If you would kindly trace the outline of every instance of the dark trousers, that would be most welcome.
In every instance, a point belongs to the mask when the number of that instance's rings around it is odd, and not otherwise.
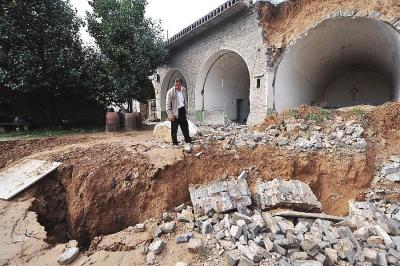
[[[186,143],[190,143],[191,139],[189,133],[189,128],[186,116],[186,112],[185,107],[183,107],[178,109],[178,117],[173,121],[171,121],[171,135],[173,143],[174,144],[178,144],[177,135],[178,127],[179,125],[184,136],[185,142]]]

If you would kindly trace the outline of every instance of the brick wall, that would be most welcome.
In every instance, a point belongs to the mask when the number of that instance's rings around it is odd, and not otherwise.
[[[202,81],[200,75],[203,65],[214,55],[223,51],[233,51],[239,54],[245,61],[249,70],[250,76],[250,113],[248,119],[248,124],[253,124],[262,120],[265,116],[267,112],[267,89],[268,85],[267,62],[267,47],[263,42],[262,30],[258,24],[257,11],[256,6],[252,5],[247,9],[237,14],[232,18],[211,28],[170,51],[169,60],[166,66],[158,68],[159,82],[155,79],[154,84],[156,90],[157,110],[157,115],[161,118],[162,113],[161,109],[161,97],[164,97],[167,81],[170,77],[172,71],[179,70],[185,78],[189,93],[189,113],[193,120],[196,118],[196,111],[202,110],[196,102],[196,94],[201,91],[201,85]],[[260,79],[260,87],[257,89],[257,79]]]

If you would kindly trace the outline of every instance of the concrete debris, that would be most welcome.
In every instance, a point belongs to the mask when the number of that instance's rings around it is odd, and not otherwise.
[[[176,243],[178,244],[188,242],[192,236],[192,234],[191,233],[187,233],[185,234],[184,234],[176,236]]]
[[[376,264],[377,260],[377,256],[378,254],[377,250],[370,248],[364,248],[363,253],[364,256],[366,260],[372,263],[372,264]]]
[[[367,146],[367,142],[363,136],[365,129],[359,124],[355,123],[344,123],[343,121],[330,118],[323,123],[330,126],[321,127],[316,125],[316,122],[311,119],[303,119],[292,117],[287,117],[282,121],[268,127],[262,132],[255,132],[248,130],[247,126],[226,121],[224,125],[199,125],[203,136],[204,142],[208,143],[219,142],[223,142],[223,147],[227,150],[236,150],[241,147],[245,147],[253,149],[259,145],[265,145],[283,147],[292,150],[298,150],[302,151],[313,150],[326,150],[330,151],[339,150],[351,150],[355,152],[364,152]]]
[[[145,225],[144,223],[142,224],[136,224],[134,227],[134,231],[137,232],[144,232],[145,230]]]
[[[242,256],[239,262],[238,266],[252,266],[256,265],[255,263],[246,257],[244,256]]]
[[[393,242],[393,240],[391,238],[384,230],[380,225],[375,225],[374,227],[378,235],[381,236],[384,241],[386,248],[390,248]]]
[[[374,180],[380,180],[384,178],[385,179],[391,182],[400,182],[400,156],[396,155],[391,155],[389,158],[388,162],[384,163],[380,171],[380,175],[376,176]]]
[[[166,245],[167,244],[163,241],[159,239],[155,239],[150,245],[149,247],[149,251],[150,251],[155,255],[157,255],[161,253],[164,249]]]
[[[190,210],[186,209],[184,209],[181,211],[182,212],[177,214],[177,220],[180,222],[193,222],[194,220],[194,215],[191,209]]]
[[[188,250],[193,253],[204,255],[207,250],[215,250],[227,265],[367,265],[371,264],[378,265],[396,264],[400,266],[400,238],[398,234],[400,227],[400,206],[393,205],[383,208],[372,202],[349,202],[349,217],[338,217],[309,211],[321,211],[321,204],[313,193],[308,185],[299,181],[290,181],[276,180],[256,184],[256,193],[257,205],[237,203],[241,197],[251,197],[246,178],[237,180],[213,183],[207,186],[191,187],[190,190],[193,206],[180,206],[177,210],[176,220],[185,224],[188,233],[176,236],[176,243],[183,243],[188,242]],[[212,201],[225,202],[230,202],[229,208],[223,208],[229,204],[213,205]],[[170,233],[175,227],[170,223],[164,223],[159,226],[165,231],[166,225],[171,224]],[[288,210],[268,210],[280,207],[291,208]],[[217,259],[221,265],[223,262]],[[296,211],[290,209],[304,210]]]
[[[207,234],[211,233],[213,230],[213,228],[211,222],[205,221],[207,222],[203,222],[202,225],[202,234],[206,235]]]
[[[71,247],[73,248],[69,248],[65,249],[64,253],[58,258],[57,262],[62,265],[66,265],[70,264],[76,259],[79,254],[79,248],[75,247]]]
[[[162,232],[162,233],[167,234],[167,233],[171,233],[176,229],[176,225],[175,221],[171,221],[173,222],[170,222],[162,224],[160,228],[161,228]]]
[[[242,244],[238,244],[238,249],[241,253],[241,254],[249,259],[253,262],[258,263],[263,259],[263,257],[257,254],[253,253],[250,247],[246,246]]]
[[[230,266],[234,266],[238,265],[239,262],[241,257],[241,252],[238,250],[236,249],[228,252],[226,252],[225,259],[226,265]]]
[[[246,180],[240,179],[242,180],[234,180],[230,181],[218,182],[212,184],[206,187],[189,187],[190,196],[195,212],[205,214],[212,210],[218,213],[222,213],[233,210],[239,205],[248,206],[252,204],[250,191]]]
[[[256,199],[257,203],[263,210],[267,210],[275,208],[282,208],[299,210],[304,211],[308,211],[321,212],[322,206],[315,195],[307,184],[297,180],[293,180],[287,181],[275,179],[273,181],[267,182],[258,183],[256,186]]]
[[[246,180],[248,175],[247,171],[243,171],[238,177],[239,180],[244,180],[242,179]]]
[[[200,239],[191,238],[188,244],[188,250],[190,253],[197,254],[204,254],[205,252],[202,240]]]

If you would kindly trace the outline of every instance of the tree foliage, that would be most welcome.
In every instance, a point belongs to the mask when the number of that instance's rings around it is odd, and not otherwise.
[[[91,65],[92,73],[98,73],[97,78],[102,80],[101,85],[97,92],[97,97],[101,99],[106,99],[115,103],[121,104],[133,99],[142,101],[148,99],[154,94],[153,89],[148,77],[153,74],[156,67],[163,63],[166,55],[166,50],[162,37],[161,25],[144,16],[146,4],[148,3],[144,0],[91,0],[89,2],[93,9],[93,13],[88,13],[88,26],[90,34],[94,37],[100,50],[101,54],[92,53],[93,62],[97,62],[96,65]]]
[[[50,125],[56,118],[56,105],[54,99],[65,94],[72,94],[87,95],[81,86],[83,66],[82,66],[85,56],[79,35],[79,29],[83,23],[76,15],[75,11],[66,0],[2,0],[0,4],[0,104],[6,102],[17,101],[21,104],[28,104],[31,109],[40,109]]]

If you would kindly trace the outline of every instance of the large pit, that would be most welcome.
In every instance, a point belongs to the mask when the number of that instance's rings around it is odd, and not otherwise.
[[[308,183],[322,203],[324,211],[330,214],[343,215],[347,213],[349,199],[363,199],[363,192],[369,187],[373,174],[373,156],[360,154],[348,155],[326,155],[316,152],[300,156],[296,153],[268,147],[261,147],[254,150],[242,150],[236,154],[228,153],[218,148],[202,149],[203,153],[200,158],[190,157],[161,169],[156,169],[145,156],[129,153],[124,147],[114,145],[96,145],[84,150],[75,150],[63,155],[52,156],[52,160],[64,162],[58,172],[43,179],[38,185],[34,195],[36,199],[31,209],[38,213],[40,223],[44,225],[48,234],[48,241],[53,244],[67,241],[71,239],[77,239],[81,247],[88,248],[94,237],[114,233],[152,217],[160,217],[163,212],[170,210],[181,203],[190,202],[188,188],[190,184],[206,184],[215,180],[235,178],[243,169],[252,169],[248,181],[252,191],[257,180],[271,180],[277,177],[284,179],[297,179]]]

